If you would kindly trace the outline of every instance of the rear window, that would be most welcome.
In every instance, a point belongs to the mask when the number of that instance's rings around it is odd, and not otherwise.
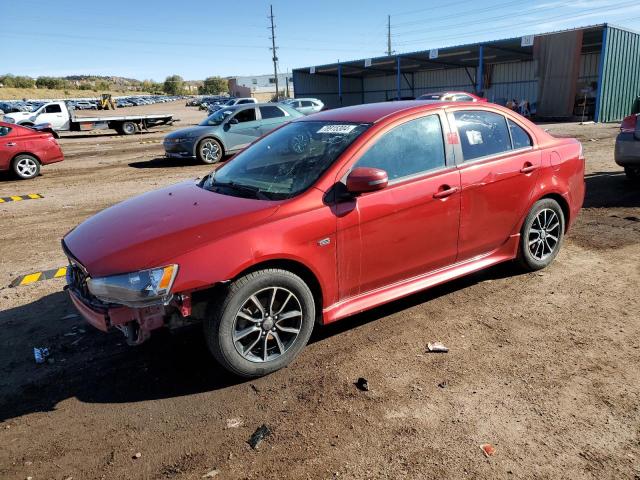
[[[454,113],[454,116],[458,130],[464,159],[466,161],[502,153],[512,149],[510,136],[505,116],[491,112],[475,110],[477,111],[459,111]]]
[[[264,106],[260,107],[260,111],[262,119],[266,119],[282,117],[286,116],[285,112],[277,106]]]
[[[532,146],[532,142],[530,137],[526,131],[518,125],[510,120],[508,120],[508,123],[511,135],[514,150],[515,149],[527,148]]]

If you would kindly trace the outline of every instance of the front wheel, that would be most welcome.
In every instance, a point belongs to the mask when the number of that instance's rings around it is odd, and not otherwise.
[[[223,148],[221,144],[216,140],[212,138],[203,138],[198,145],[196,153],[197,159],[201,162],[207,164],[214,164],[218,162],[222,159],[223,155]]]
[[[526,218],[522,228],[520,241],[519,262],[524,269],[528,271],[539,270],[546,267],[554,260],[558,253],[563,239],[565,224],[565,220],[563,212],[557,201],[548,198],[540,200],[534,204]]]
[[[38,160],[34,157],[30,155],[24,154],[19,155],[13,160],[12,165],[13,171],[17,177],[23,180],[31,179],[35,177],[39,174],[40,170],[40,164]]]
[[[226,369],[237,375],[249,378],[262,376],[287,366],[299,353],[307,343],[313,328],[315,316],[315,305],[313,296],[309,288],[301,278],[289,271],[278,269],[265,269],[245,275],[232,283],[222,298],[212,301],[204,323],[204,331],[208,346],[215,359]]]

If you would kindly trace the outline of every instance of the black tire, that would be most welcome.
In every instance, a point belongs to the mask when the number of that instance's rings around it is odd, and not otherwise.
[[[26,154],[20,154],[15,157],[12,162],[12,171],[20,180],[26,180],[34,178],[38,176],[40,172],[40,162],[34,156]]]
[[[210,351],[221,366],[236,375],[248,378],[260,377],[280,369],[291,363],[308,342],[315,322],[315,305],[313,296],[309,288],[301,278],[289,271],[278,269],[266,269],[250,273],[233,282],[219,298],[215,298],[210,302],[204,323],[204,334]],[[257,309],[253,313],[243,307],[256,304],[251,301],[252,296],[262,303],[265,311],[261,316]],[[255,329],[251,333],[234,340],[234,332],[242,332],[248,329]],[[292,333],[286,333],[287,328],[292,331],[298,329],[298,333],[291,339]],[[274,289],[280,292],[273,295],[278,300],[269,300]],[[257,338],[254,351],[248,346]],[[291,318],[277,320],[280,314]],[[247,313],[253,318],[250,322],[246,321]],[[286,297],[290,292],[294,297]],[[283,324],[292,321],[296,324]],[[299,311],[289,309],[301,308]]]
[[[635,166],[637,167],[624,167],[625,174],[627,178],[627,180],[633,183],[640,183],[640,166]]]
[[[561,248],[565,227],[565,218],[561,207],[555,199],[546,198],[535,203],[531,209],[524,222],[521,232],[518,260],[521,267],[527,271],[534,271],[542,269],[552,263]]]
[[[132,135],[138,132],[138,127],[136,123],[132,122],[125,122],[121,124],[120,129],[119,129],[121,134],[126,135]]]
[[[199,161],[205,164],[214,164],[218,162],[223,158],[224,152],[222,144],[217,140],[211,137],[204,137],[198,144],[196,151],[196,156]]]

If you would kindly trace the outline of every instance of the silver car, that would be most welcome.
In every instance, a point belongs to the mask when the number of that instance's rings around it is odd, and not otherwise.
[[[305,115],[308,115],[319,112],[324,108],[323,102],[317,99],[313,98],[296,98],[283,102]]]
[[[635,182],[640,182],[640,114],[634,114],[625,118],[622,122],[619,135],[617,136],[615,148],[615,161],[618,165],[623,166],[628,179]]]

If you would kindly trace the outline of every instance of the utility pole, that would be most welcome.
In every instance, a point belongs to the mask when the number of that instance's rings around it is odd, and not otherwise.
[[[273,59],[275,81],[276,93],[276,102],[279,97],[278,75],[277,66],[278,57],[277,56],[277,48],[275,42],[275,28],[274,23],[273,8],[270,4],[270,11],[271,33],[272,47],[271,49],[273,53],[272,61]]]
[[[392,55],[391,42],[391,30],[390,15],[388,15],[387,34],[387,55],[390,56]]]

